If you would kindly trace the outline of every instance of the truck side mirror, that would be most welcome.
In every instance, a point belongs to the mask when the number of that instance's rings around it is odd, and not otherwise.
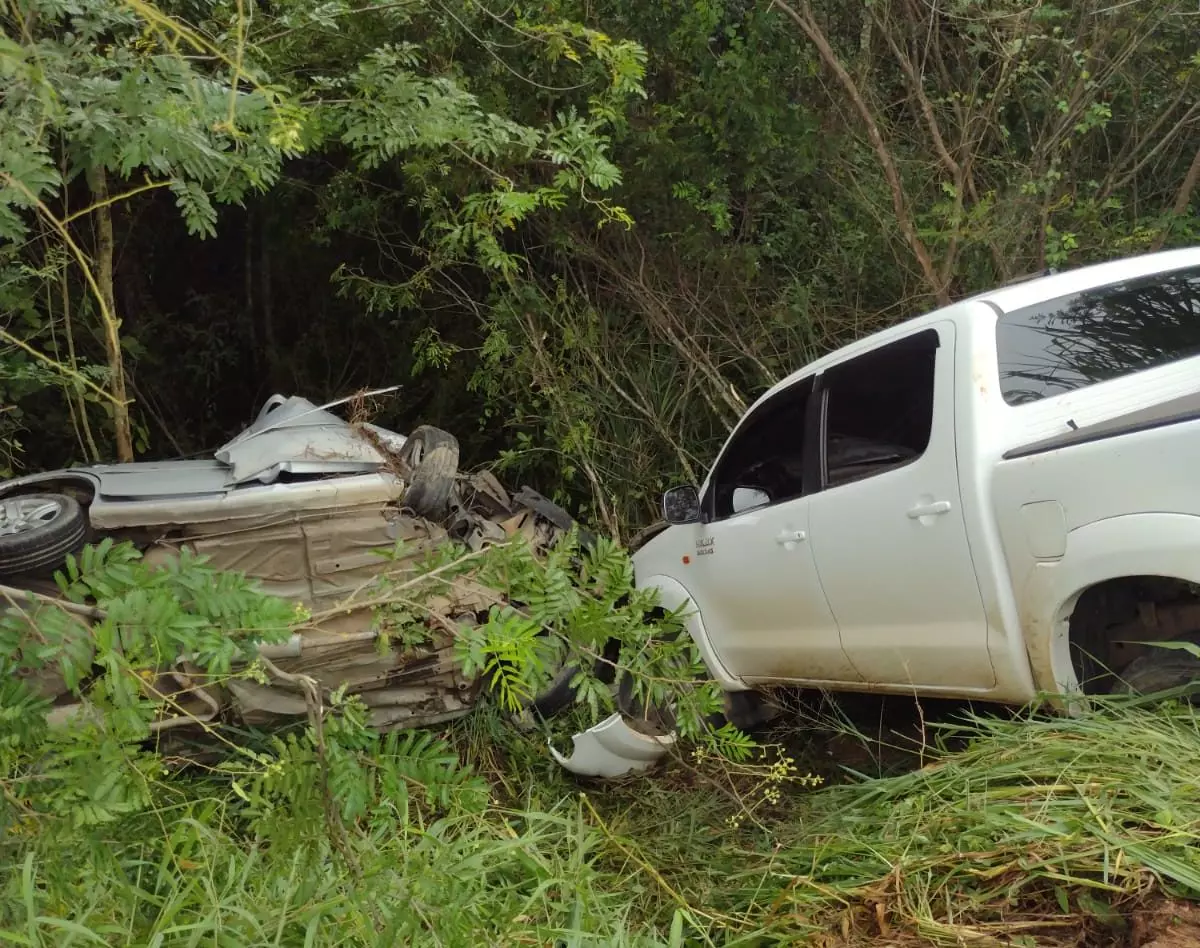
[[[680,525],[698,522],[700,518],[700,500],[698,491],[693,485],[674,487],[664,493],[662,501],[663,516],[668,523],[674,525]]]

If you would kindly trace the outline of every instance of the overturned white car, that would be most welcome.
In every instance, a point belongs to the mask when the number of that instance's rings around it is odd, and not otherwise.
[[[91,466],[36,474],[0,483],[0,599],[53,600],[58,588],[46,577],[85,544],[105,537],[134,542],[150,565],[165,563],[185,549],[206,557],[214,568],[238,571],[258,581],[266,592],[302,604],[312,617],[284,645],[263,647],[278,676],[269,681],[232,680],[215,689],[193,673],[184,657],[161,671],[157,691],[170,694],[177,716],[156,722],[157,730],[228,716],[247,724],[268,725],[305,716],[307,705],[297,677],[308,676],[329,692],[341,687],[365,701],[372,725],[381,729],[430,725],[460,717],[473,707],[482,683],[464,675],[453,654],[455,627],[483,621],[498,592],[458,581],[435,604],[442,621],[430,623],[428,641],[420,647],[381,646],[381,634],[367,590],[383,570],[402,571],[452,539],[474,550],[521,535],[536,549],[546,549],[575,525],[564,510],[527,488],[511,496],[490,473],[460,474],[459,447],[453,435],[424,425],[406,436],[369,424],[352,424],[303,398],[276,396],[265,404],[254,423],[207,459]],[[545,717],[571,705],[573,669],[565,669],[532,704]],[[41,687],[62,700],[62,716],[76,710],[62,681],[45,681]],[[400,562],[379,556],[399,543],[404,556]],[[606,733],[627,731],[618,716],[607,723]],[[634,743],[646,739],[630,730]]]

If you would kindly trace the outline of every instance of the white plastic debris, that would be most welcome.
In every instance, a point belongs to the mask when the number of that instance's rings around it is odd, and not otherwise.
[[[551,745],[550,751],[555,760],[567,770],[579,776],[607,778],[620,776],[633,771],[644,771],[668,753],[676,738],[674,734],[663,736],[650,736],[633,729],[618,712],[601,722],[573,737],[573,753],[567,758]]]

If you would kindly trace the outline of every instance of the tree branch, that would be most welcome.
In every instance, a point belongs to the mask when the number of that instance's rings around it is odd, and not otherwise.
[[[1168,132],[1161,136],[1153,148],[1137,162],[1135,166],[1119,179],[1113,183],[1109,194],[1119,191],[1136,178],[1143,168],[1148,164],[1183,130],[1189,126],[1193,118],[1200,114],[1200,101],[1190,107],[1180,120]]]
[[[938,274],[928,250],[918,234],[898,170],[882,136],[875,118],[856,84],[843,65],[813,15],[807,0],[798,0],[797,8],[782,0],[772,0],[772,4],[786,13],[800,28],[816,48],[823,62],[832,71],[864,123],[869,140],[883,171],[891,193],[894,212],[901,233],[917,261],[927,285],[939,305],[947,305],[950,301],[947,284]]]
[[[924,89],[922,79],[909,55],[902,50],[896,40],[889,23],[885,22],[872,10],[871,15],[880,28],[895,58],[908,81],[910,89],[916,99],[935,151],[945,168],[957,185],[961,183],[962,169],[957,160],[952,156],[947,147],[931,103]]]

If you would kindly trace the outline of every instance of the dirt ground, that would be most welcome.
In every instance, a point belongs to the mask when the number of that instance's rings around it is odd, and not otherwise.
[[[1154,948],[1200,948],[1200,907],[1190,903],[1161,899],[1134,911],[1124,934],[1115,938],[1096,934],[1083,924],[1077,929],[1068,927],[1036,936],[1035,943],[1041,948]],[[820,948],[915,948],[932,943],[911,932],[890,931],[887,935],[880,934],[868,908],[862,906],[854,914],[859,917],[842,931],[814,939],[811,944]],[[963,941],[964,945],[978,944],[980,948],[1007,945],[1028,944],[1029,936],[1006,937],[1002,934],[992,933],[975,940]]]
[[[1129,948],[1200,948],[1200,905],[1185,902],[1164,900],[1133,913]]]

